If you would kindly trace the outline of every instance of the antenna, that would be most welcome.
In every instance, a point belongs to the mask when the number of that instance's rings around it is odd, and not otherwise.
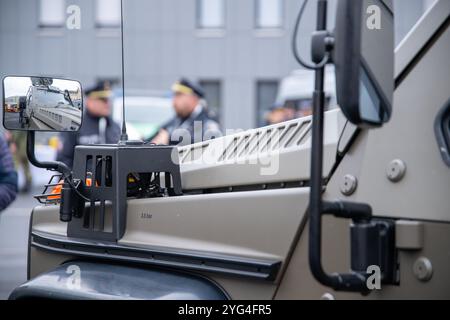
[[[121,47],[122,53],[121,57],[122,71],[122,91],[123,99],[122,104],[123,102],[122,109],[122,130],[119,143],[126,143],[127,140],[128,142],[128,138],[126,126],[125,103],[125,72],[124,51],[124,41],[123,20],[123,0],[121,0]]]

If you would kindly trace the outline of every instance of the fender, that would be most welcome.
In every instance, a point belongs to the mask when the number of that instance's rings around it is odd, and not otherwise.
[[[9,300],[42,299],[51,299],[60,300],[64,299],[93,300],[217,300],[227,300],[228,296],[218,285],[203,277],[185,273],[181,273],[160,269],[146,269],[128,266],[106,264],[82,261],[71,261],[63,264],[51,271],[40,275],[15,289],[11,294]]]

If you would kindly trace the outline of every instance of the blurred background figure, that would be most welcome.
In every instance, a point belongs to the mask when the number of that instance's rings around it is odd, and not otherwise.
[[[32,186],[32,177],[29,160],[28,159],[26,150],[27,146],[27,131],[14,131],[12,132],[6,132],[5,137],[9,144],[11,153],[13,157],[16,170],[22,170],[25,178],[25,180],[22,186],[19,191],[22,193],[28,193]]]
[[[193,81],[182,78],[171,87],[174,95],[173,100],[173,106],[176,116],[163,126],[152,142],[156,144],[175,145],[186,145],[218,137],[222,135],[219,125],[215,118],[210,114],[206,107],[206,103],[204,100],[205,95],[202,87]]]
[[[19,100],[19,120],[23,129],[25,126],[24,118],[24,114],[26,109],[26,100],[25,102],[26,97],[20,97]]]
[[[282,105],[275,104],[270,110],[267,115],[266,117],[267,123],[267,125],[271,125],[295,119],[297,116],[296,112],[295,105],[290,104]]]
[[[97,82],[95,86],[85,91],[86,96],[85,101],[85,109],[83,117],[83,122],[79,132],[73,133],[61,133],[59,151],[57,156],[57,160],[63,162],[72,169],[73,163],[74,149],[76,145],[105,144],[115,144],[119,141],[121,132],[120,127],[117,123],[113,121],[111,114],[111,107],[110,98],[112,94],[111,88],[108,81]]]
[[[266,116],[267,125],[271,125],[283,122],[284,120],[284,111],[282,106],[274,105],[269,111]]]
[[[312,93],[314,89],[314,73],[307,70],[296,69],[282,79],[278,88],[274,106],[268,110],[265,118],[268,124],[273,124],[304,117],[311,116],[313,112]],[[337,107],[335,77],[334,68],[331,66],[325,70],[325,110],[330,110]]]
[[[313,114],[313,103],[312,99],[306,99],[298,102],[297,110],[296,113],[296,117],[298,118],[310,116]],[[327,95],[326,100],[326,104],[329,105],[330,98]]]
[[[17,194],[18,184],[17,172],[15,171],[12,157],[6,141],[2,135],[0,135],[0,212],[7,208],[15,199]]]

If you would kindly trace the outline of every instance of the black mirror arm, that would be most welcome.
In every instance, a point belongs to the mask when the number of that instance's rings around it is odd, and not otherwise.
[[[55,171],[57,171],[63,174],[64,178],[71,178],[71,169],[65,164],[61,162],[56,161],[46,162],[41,162],[35,158],[35,131],[28,131],[27,142],[27,155],[30,163],[39,168]]]
[[[369,219],[372,214],[370,206],[364,204],[360,204],[343,202],[326,202],[322,201],[322,195],[323,189],[322,185],[323,147],[324,116],[325,102],[324,85],[325,71],[325,65],[315,69],[315,87],[313,95],[313,111],[312,134],[311,159],[311,181],[309,211],[309,262],[311,271],[316,280],[322,284],[338,291],[341,290],[359,292],[367,292],[366,280],[367,275],[363,273],[353,272],[346,274],[337,274],[339,273],[327,274],[323,268],[321,258],[321,240],[322,218],[322,214],[332,214],[338,217],[347,218],[351,218],[358,221]],[[327,41],[328,34],[325,32],[326,28],[327,12],[327,0],[318,0],[317,21],[317,26],[316,41],[319,37],[323,41]],[[319,57],[325,53],[326,50],[317,50],[316,56],[313,51],[313,60],[316,62],[322,60]],[[318,48],[317,42],[313,47]],[[330,50],[331,46],[325,44]]]
[[[80,188],[82,188],[83,182],[79,180],[74,181],[72,178],[72,171],[66,164],[57,161],[41,162],[35,158],[35,131],[28,131],[27,142],[27,155],[30,163],[39,168],[60,172],[63,176],[64,182],[61,191],[60,220],[63,222],[68,222],[72,220],[72,216],[79,213],[80,204],[84,204],[85,201],[90,201],[90,199],[81,193]]]
[[[309,211],[309,258],[310,268],[313,275],[321,284],[331,287],[337,291],[342,290],[358,292],[364,292],[368,290],[366,285],[367,275],[355,272],[347,274],[342,274],[334,273],[330,275],[325,272],[322,265],[321,256],[321,240],[322,218],[322,214],[332,214],[337,217],[344,218],[350,218],[356,220],[370,220],[372,213],[371,206],[364,204],[341,202],[326,202],[322,201],[322,191],[323,140],[324,104],[325,97],[323,89],[324,79],[324,67],[316,71],[316,89],[314,92],[313,101],[314,105],[312,131],[311,168],[311,185]]]

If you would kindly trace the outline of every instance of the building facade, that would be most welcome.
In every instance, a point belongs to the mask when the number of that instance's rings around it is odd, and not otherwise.
[[[178,77],[185,76],[201,82],[205,88],[210,107],[216,111],[224,128],[245,129],[264,124],[264,111],[274,103],[280,80],[299,67],[293,58],[291,51],[291,38],[296,16],[302,2],[298,0],[124,0],[125,84],[126,90],[167,90]],[[0,0],[0,75],[41,75],[77,79],[86,88],[101,78],[121,82],[121,67],[120,0]],[[394,0],[397,10],[406,12],[398,26],[398,34],[404,36],[432,0]],[[300,51],[305,58],[309,58],[309,39],[315,25],[315,1],[310,1],[300,28]],[[330,0],[329,26],[333,25],[336,0]]]

